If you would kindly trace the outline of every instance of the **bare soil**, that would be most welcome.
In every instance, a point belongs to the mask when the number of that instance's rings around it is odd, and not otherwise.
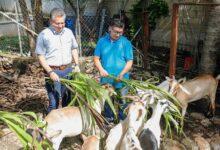
[[[26,60],[17,58],[15,59],[8,56],[0,56],[0,110],[17,112],[20,111],[32,111],[36,113],[44,114],[48,103],[47,96],[46,92],[44,88],[44,74],[40,66],[35,60],[31,58]],[[211,148],[214,149],[213,142],[216,146],[215,140],[219,138],[220,139],[220,110],[217,106],[216,116],[209,118],[203,114],[207,113],[206,112],[208,104],[204,101],[190,104],[188,111],[189,112],[185,119],[184,130],[185,136],[183,135],[180,136],[173,132],[173,141],[169,138],[164,138],[163,140],[162,149],[168,149],[168,144],[172,147],[176,146],[180,149],[187,149],[195,143],[195,146],[199,147],[202,138],[209,143]],[[14,134],[8,130],[4,124],[0,124],[0,145],[2,150],[14,150],[21,149],[22,146]],[[78,137],[73,138],[66,138],[60,148],[64,150],[79,149],[82,142]],[[189,143],[185,142],[187,138],[191,141]],[[220,141],[217,144],[217,148],[220,147]]]

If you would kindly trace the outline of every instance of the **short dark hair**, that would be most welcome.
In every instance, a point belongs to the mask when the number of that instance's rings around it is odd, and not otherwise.
[[[113,20],[112,18],[109,25],[112,27],[124,28],[125,24],[124,26],[124,22],[123,22],[119,19],[118,18],[114,18]]]

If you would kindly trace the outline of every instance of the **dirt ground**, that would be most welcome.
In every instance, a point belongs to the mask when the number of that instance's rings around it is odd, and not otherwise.
[[[9,111],[33,111],[36,113],[44,114],[48,103],[47,98],[46,92],[44,88],[44,76],[42,70],[37,62],[30,59],[20,61],[13,58],[0,56],[0,110]],[[173,138],[163,138],[162,142],[161,149],[168,150],[175,149],[202,149],[207,150],[209,149],[220,150],[220,109],[218,106],[214,117],[209,118],[204,115],[206,112],[208,104],[205,99],[200,102],[191,103],[188,109],[188,113],[185,118],[184,131],[185,135],[177,136],[174,130],[173,134]],[[0,123],[0,145],[2,150],[14,150],[21,149],[22,146],[14,134],[4,125]],[[73,138],[66,138],[61,145],[61,149],[66,150],[79,149],[82,142],[78,137]],[[15,65],[16,61],[20,62],[20,65]],[[25,67],[25,73],[20,70],[24,70]]]

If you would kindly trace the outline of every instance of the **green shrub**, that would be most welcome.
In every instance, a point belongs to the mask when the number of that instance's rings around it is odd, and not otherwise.
[[[20,50],[19,45],[19,40],[18,36],[4,36],[0,37],[0,50],[4,52],[18,52],[19,54]],[[29,51],[28,38],[27,36],[21,36],[22,45],[23,53],[27,53]]]

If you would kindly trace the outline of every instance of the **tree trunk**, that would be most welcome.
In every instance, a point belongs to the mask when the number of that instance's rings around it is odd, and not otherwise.
[[[25,0],[18,0],[18,1],[20,5],[21,11],[23,18],[24,24],[27,28],[32,29],[31,22],[29,16],[28,10]],[[31,54],[31,56],[34,56],[35,43],[35,39],[33,34],[27,31],[28,40]]]
[[[201,73],[209,73],[213,74],[215,70],[216,66],[216,62],[217,50],[216,44],[219,42],[220,30],[219,26],[220,22],[220,18],[219,16],[220,10],[220,6],[217,6],[210,9],[209,18],[207,25],[206,38],[204,42],[204,46],[201,52],[200,72]],[[215,0],[212,2],[216,3],[220,3],[220,0]]]
[[[143,59],[144,69],[147,69],[148,63],[148,55],[150,35],[149,34],[149,23],[148,18],[148,14],[146,11],[142,13],[143,20],[142,27],[143,31],[142,38],[142,47]]]
[[[43,20],[42,5],[42,0],[35,0],[34,7],[34,16],[35,28],[35,32],[38,33],[43,30]]]

